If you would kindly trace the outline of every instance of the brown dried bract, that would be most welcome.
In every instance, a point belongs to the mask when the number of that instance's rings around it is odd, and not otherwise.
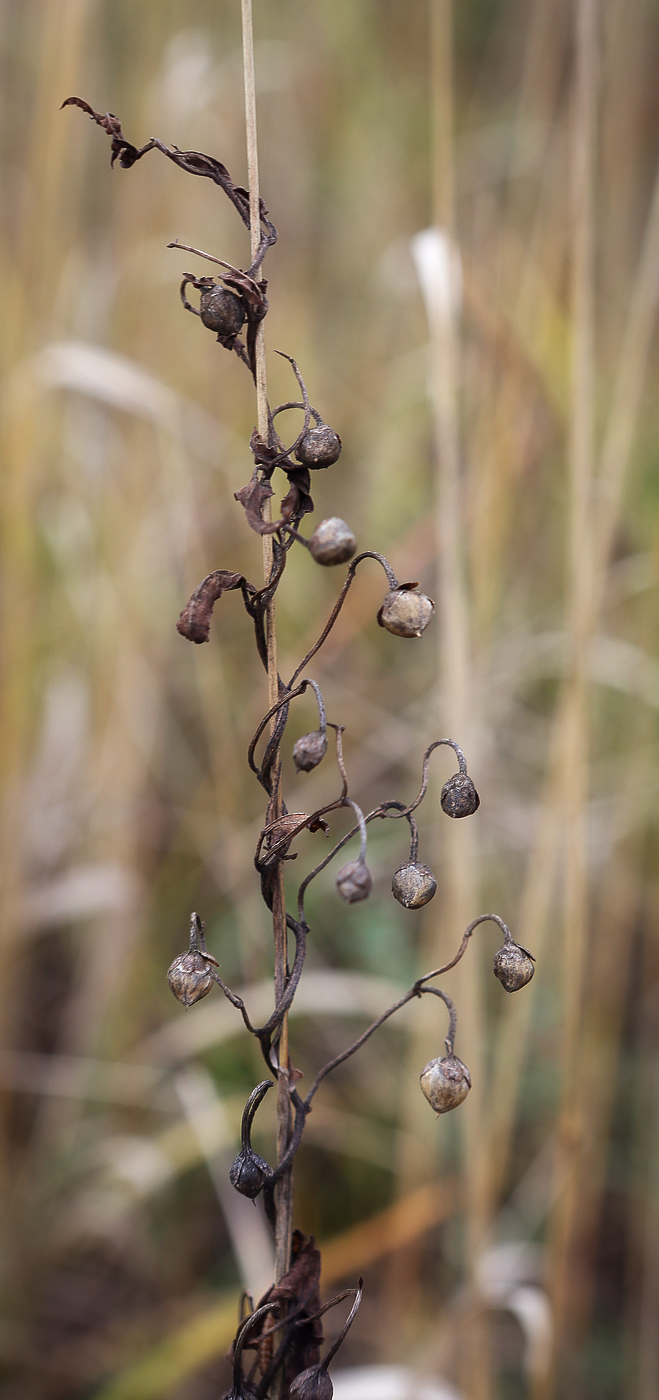
[[[197,644],[207,642],[209,638],[210,624],[214,606],[225,591],[231,591],[238,588],[249,588],[242,575],[224,570],[216,570],[207,576],[194,591],[179,617],[176,630],[187,639]]]

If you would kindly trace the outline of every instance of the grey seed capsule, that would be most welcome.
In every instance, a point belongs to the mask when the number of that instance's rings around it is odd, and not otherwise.
[[[342,444],[339,435],[326,424],[322,423],[309,428],[296,449],[296,455],[299,462],[310,469],[327,468],[338,460],[342,449]]]
[[[468,1069],[457,1056],[451,1055],[446,1057],[433,1059],[425,1067],[420,1077],[421,1089],[431,1106],[438,1114],[450,1111],[462,1103],[471,1087],[471,1077]]]
[[[320,1363],[297,1375],[289,1387],[289,1395],[296,1400],[332,1400],[334,1392],[332,1381],[328,1373]]]
[[[393,634],[404,637],[419,637],[428,624],[434,612],[434,603],[430,598],[414,589],[402,588],[388,592],[378,613],[378,624]]]
[[[431,871],[426,865],[417,863],[406,863],[398,868],[392,879],[392,893],[399,903],[408,909],[416,909],[424,906],[434,897],[437,887],[436,881]]]
[[[190,951],[174,959],[168,970],[167,977],[172,992],[184,1006],[189,1007],[207,995],[212,988],[213,980],[208,961],[197,951]]]
[[[259,1195],[271,1173],[268,1163],[251,1148],[241,1149],[229,1169],[229,1178],[232,1185],[239,1193],[250,1199],[254,1199]]]
[[[494,974],[508,993],[512,993],[528,984],[534,975],[535,969],[533,957],[527,950],[513,942],[507,942],[494,954],[493,965]]]
[[[202,292],[200,296],[200,315],[204,325],[221,337],[229,337],[239,333],[245,320],[245,315],[242,303],[236,295],[223,287],[216,286]]]
[[[352,904],[368,897],[372,886],[372,877],[365,863],[358,859],[348,863],[341,868],[336,877],[336,885],[339,893],[343,899]]]
[[[293,746],[292,755],[297,771],[303,771],[308,772],[312,770],[321,762],[327,750],[327,736],[325,731],[319,730],[302,736]]]
[[[337,517],[330,517],[318,523],[309,541],[309,549],[315,561],[324,566],[337,565],[346,562],[353,557],[357,546],[356,539],[346,522]]]
[[[480,799],[472,780],[467,774],[455,773],[443,786],[440,800],[442,809],[449,816],[456,819],[469,816],[476,812],[480,804]]]

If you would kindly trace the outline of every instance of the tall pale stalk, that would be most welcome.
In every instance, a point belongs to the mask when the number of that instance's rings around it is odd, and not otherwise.
[[[260,238],[260,201],[252,12],[251,0],[241,0],[248,177],[250,197],[250,230],[252,259],[257,255]],[[276,1188],[276,1209],[277,1213],[275,1282],[279,1282],[289,1269],[292,1227],[293,1185],[291,1167]],[[287,961],[287,945],[283,864],[279,861],[273,903],[273,930],[275,959],[274,980],[275,1003],[281,1000],[285,988]],[[279,1161],[287,1149],[291,1128],[291,1115],[288,1088],[288,1016],[284,1015],[278,1047],[277,1149]],[[269,431],[264,326],[261,321],[256,340],[256,388],[258,433],[263,441],[269,441]],[[268,703],[270,708],[278,700],[278,683],[275,599],[269,603],[266,615],[268,674]],[[281,814],[281,766],[278,760],[273,775],[272,820]],[[265,534],[262,538],[264,582],[268,584],[273,568],[272,537]],[[270,504],[268,500],[264,514],[270,519]],[[276,723],[276,716],[271,723],[271,734]]]

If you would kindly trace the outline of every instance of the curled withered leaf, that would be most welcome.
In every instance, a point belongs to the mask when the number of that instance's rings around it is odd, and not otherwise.
[[[288,471],[289,490],[286,496],[281,500],[281,521],[286,524],[299,519],[306,514],[314,511],[314,503],[310,493],[310,476],[306,467],[298,470]]]
[[[224,592],[247,586],[243,575],[223,570],[216,570],[207,576],[194,591],[179,617],[176,630],[187,639],[197,644],[208,641],[212,614],[214,606]]]
[[[271,533],[270,523],[262,520],[262,508],[266,500],[272,497],[274,493],[268,480],[259,477],[256,468],[250,482],[240,490],[234,493],[236,500],[243,505],[249,526],[258,534]]]
[[[250,229],[249,193],[243,187],[234,185],[227,169],[221,161],[204,153],[193,151],[182,151],[175,147],[169,147],[156,138],[151,138],[142,148],[137,148],[124,137],[120,120],[114,114],[97,112],[84,99],[72,95],[61,106],[76,105],[112,137],[111,164],[118,158],[122,168],[130,168],[147,153],[153,149],[157,149],[180,168],[188,173],[209,178],[222,188],[233,204],[246,227]],[[250,270],[251,275],[259,268],[267,249],[277,241],[277,230],[269,218],[266,205],[260,200],[260,216],[263,226],[259,248]]]

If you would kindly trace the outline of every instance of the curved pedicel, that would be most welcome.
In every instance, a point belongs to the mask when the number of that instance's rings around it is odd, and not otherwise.
[[[314,680],[307,678],[294,689],[288,689],[268,711],[261,721],[250,743],[248,751],[248,762],[251,770],[261,779],[262,772],[266,766],[267,748],[260,768],[255,765],[254,758],[255,749],[264,730],[271,719],[284,707],[288,705],[291,700],[304,694],[308,688],[312,688],[316,697],[319,714],[319,726],[322,731],[327,725],[325,708],[320,688]],[[280,741],[285,722],[277,736],[277,747]],[[275,735],[272,735],[268,747],[272,745]]]
[[[374,551],[363,551],[352,560],[341,591],[323,631],[318,639],[297,668],[289,682],[289,689],[293,686],[301,673],[307,666],[314,655],[320,650],[330,633],[340,613],[360,562],[367,558],[376,560],[380,564],[384,571],[391,589],[397,589],[399,585],[396,575],[384,556]]]

